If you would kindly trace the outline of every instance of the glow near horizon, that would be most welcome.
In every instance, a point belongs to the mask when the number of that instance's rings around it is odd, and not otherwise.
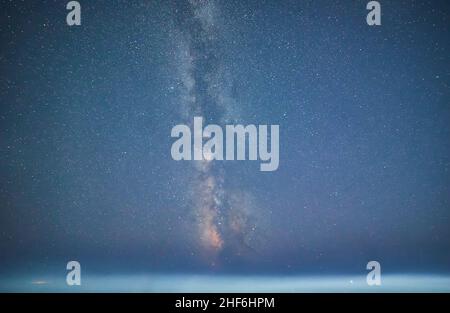
[[[51,275],[35,277],[18,277],[2,280],[0,284],[0,291],[41,292],[195,292],[211,292],[216,293],[227,292],[450,292],[450,275],[424,274],[394,274],[382,275],[382,286],[367,286],[366,277],[362,275],[310,276],[270,276],[220,275],[216,276],[210,275],[181,275],[171,274],[164,275],[154,274],[132,274],[130,275],[91,275],[82,277],[82,286],[66,286],[65,277]]]

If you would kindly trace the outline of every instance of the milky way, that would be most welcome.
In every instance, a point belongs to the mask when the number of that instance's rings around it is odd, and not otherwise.
[[[221,27],[218,17],[220,13],[214,2],[196,1],[190,1],[178,20],[174,24],[177,39],[178,37],[176,56],[179,80],[183,84],[180,93],[180,116],[191,126],[194,116],[203,116],[208,122],[217,122],[221,124],[239,119],[237,105],[230,93],[230,87],[233,83],[231,76],[223,63],[220,47],[219,34]],[[215,265],[217,255],[227,246],[232,247],[235,242],[234,236],[242,236],[253,229],[248,220],[248,204],[242,199],[231,204],[229,191],[224,187],[225,171],[221,166],[216,164],[212,160],[194,161],[195,170],[190,185],[186,188],[192,188],[190,194],[197,227],[198,239],[208,261]]]

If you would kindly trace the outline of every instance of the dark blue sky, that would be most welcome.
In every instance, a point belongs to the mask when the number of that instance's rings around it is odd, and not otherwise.
[[[141,271],[327,272],[362,271],[369,260],[378,260],[386,272],[448,272],[450,268],[450,68],[450,13],[448,1],[382,1],[382,27],[369,27],[366,23],[366,1],[216,1],[212,2],[164,1],[82,1],[82,26],[66,26],[66,1],[0,1],[0,264],[3,270],[31,271],[67,262],[75,258],[85,267]],[[170,156],[172,126],[191,122],[195,114],[220,125],[228,123],[280,125],[280,166],[276,172],[260,172],[259,161],[214,162],[205,166],[192,161],[176,162]]]

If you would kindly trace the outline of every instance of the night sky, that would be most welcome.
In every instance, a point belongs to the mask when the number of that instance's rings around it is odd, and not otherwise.
[[[0,17],[0,272],[36,273],[56,268],[64,274],[67,261],[78,260],[85,272],[236,273],[365,273],[368,260],[380,261],[384,273],[450,273],[450,6],[448,1],[381,1],[382,26],[367,26],[367,1],[151,1],[81,1],[81,26],[66,25],[66,1],[1,1]],[[259,161],[174,161],[171,156],[171,128],[178,124],[192,124],[193,116],[203,116],[206,124],[277,124],[280,128],[279,170],[261,173]]]

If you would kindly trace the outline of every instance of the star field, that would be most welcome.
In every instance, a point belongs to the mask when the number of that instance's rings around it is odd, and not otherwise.
[[[108,269],[189,272],[193,271],[338,273],[360,271],[369,260],[379,260],[386,271],[449,272],[450,259],[450,91],[449,87],[450,9],[446,1],[382,1],[382,26],[369,27],[366,23],[366,1],[312,1],[82,1],[82,25],[67,27],[65,2],[57,1],[0,1],[0,265],[5,272],[14,269],[32,271],[75,259],[92,269]],[[176,124],[192,122],[193,116],[204,116],[208,123],[280,124],[280,166],[276,172],[259,172],[259,162],[175,162],[170,155],[170,130]]]

